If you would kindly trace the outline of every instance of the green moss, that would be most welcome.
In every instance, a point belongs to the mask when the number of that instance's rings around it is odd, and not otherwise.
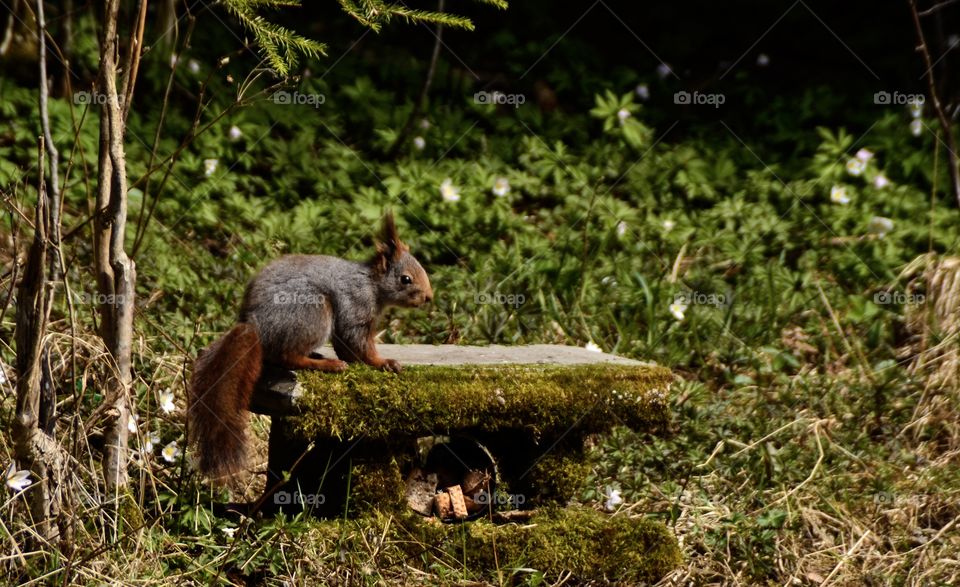
[[[591,467],[589,463],[585,462],[582,454],[576,453],[571,455],[557,452],[552,452],[545,455],[534,464],[524,479],[529,483],[529,489],[532,500],[531,505],[539,505],[552,501],[562,504],[575,497],[583,487]]]
[[[144,522],[143,513],[139,506],[135,497],[129,489],[125,489],[117,498],[118,510],[117,514],[119,519],[123,521],[127,528],[139,528],[143,526]]]
[[[392,459],[386,462],[355,464],[351,470],[350,510],[354,513],[361,513],[373,507],[383,511],[401,511],[407,507],[404,491],[405,487],[404,481],[401,475],[399,465]]]
[[[530,430],[539,436],[562,435],[572,428],[585,432],[599,432],[621,423],[636,429],[650,430],[662,427],[668,419],[665,393],[672,379],[672,373],[662,366],[594,365],[554,366],[513,365],[497,366],[409,366],[399,376],[356,365],[342,374],[302,371],[297,374],[304,390],[301,415],[296,418],[295,427],[305,438],[323,437],[383,439],[405,435],[437,434],[460,430],[481,430],[489,432],[513,429]]]
[[[568,508],[545,508],[537,512],[527,523],[496,525],[484,519],[460,525],[432,523],[411,515],[399,518],[407,540],[397,542],[413,556],[428,552],[455,568],[465,566],[489,579],[496,569],[531,568],[543,572],[549,582],[556,580],[563,574],[571,572],[575,582],[598,581],[605,582],[616,581],[628,584],[657,581],[680,564],[681,556],[675,537],[660,522],[623,516],[610,516],[587,508],[572,507]]]

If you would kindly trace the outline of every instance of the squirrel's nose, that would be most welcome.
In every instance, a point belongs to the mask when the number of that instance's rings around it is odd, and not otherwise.
[[[433,299],[433,295],[432,288],[424,293],[424,302],[431,302]]]

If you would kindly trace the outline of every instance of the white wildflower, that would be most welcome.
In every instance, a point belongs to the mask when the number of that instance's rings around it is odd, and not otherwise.
[[[685,313],[688,307],[686,302],[678,299],[671,303],[669,307],[669,311],[674,318],[679,321],[683,321],[685,318]]]
[[[204,168],[204,172],[205,176],[212,176],[216,170],[218,166],[218,159],[214,158],[203,159]]]
[[[229,139],[234,142],[238,141],[242,138],[243,134],[241,130],[238,126],[234,125],[230,127],[228,133]]]
[[[420,128],[425,130],[430,128],[431,124],[429,120],[425,118],[424,118],[419,121],[419,124]]]
[[[866,167],[866,163],[862,160],[856,157],[848,160],[846,164],[846,169],[849,174],[853,176],[858,176],[862,175]]]
[[[616,226],[616,233],[618,237],[622,237],[626,234],[628,227],[627,223],[624,221],[619,221]]]
[[[173,441],[168,444],[162,449],[161,454],[162,458],[169,463],[175,463],[181,453],[176,441]]]
[[[851,202],[846,189],[844,186],[835,185],[831,188],[830,197],[831,202],[838,204],[845,205]]]
[[[888,233],[892,231],[894,227],[894,223],[890,218],[879,216],[873,216],[868,223],[868,231],[882,238]]]
[[[426,142],[423,136],[415,136],[412,141],[415,148],[419,151],[425,150]]]
[[[602,349],[596,344],[592,341],[588,341],[584,348],[589,351],[594,352],[602,352]]]
[[[176,407],[174,401],[174,394],[171,390],[167,389],[159,394],[159,400],[160,408],[166,413],[170,413],[176,410]]]
[[[911,100],[908,104],[909,111],[912,118],[917,119],[921,117],[923,112],[923,103],[917,100]]]
[[[668,64],[664,63],[660,63],[656,68],[656,73],[660,79],[664,79],[673,73],[672,68]]]
[[[756,59],[756,64],[761,67],[765,67],[769,65],[770,59],[768,55],[764,53],[760,53]]]
[[[13,463],[12,461],[6,473],[6,485],[11,491],[18,492],[22,491],[31,484],[30,477],[30,472],[25,470],[17,471],[14,461]]]
[[[138,420],[139,418],[137,414],[130,413],[128,417],[128,431],[132,434],[137,434]]]
[[[500,197],[506,196],[510,192],[511,188],[510,184],[507,178],[503,177],[498,177],[494,182],[492,192],[495,196]]]
[[[604,507],[609,512],[615,511],[623,502],[620,490],[612,487],[608,486],[606,492],[606,499]]]
[[[190,59],[187,64],[188,68],[191,73],[195,74],[199,73],[200,69],[200,65],[198,61],[194,59]]]
[[[665,233],[670,231],[675,227],[675,223],[673,220],[667,219],[662,222],[662,227]]]
[[[860,148],[855,155],[855,158],[865,163],[869,162],[873,158],[874,154],[873,152],[865,148]]]
[[[873,183],[874,187],[878,189],[883,189],[889,185],[890,181],[883,173],[880,173],[875,176]]]
[[[229,539],[233,539],[238,528],[234,527],[223,527],[221,530],[224,535]]]
[[[912,135],[916,137],[920,136],[923,130],[923,123],[921,119],[917,118],[911,121],[909,128]]]
[[[641,83],[636,86],[635,91],[636,95],[642,100],[648,100],[650,96],[649,88],[647,84]]]
[[[155,446],[159,444],[161,439],[159,433],[155,432],[149,432],[146,436],[144,443],[142,447],[142,452],[152,454],[154,450]]]
[[[632,116],[631,112],[625,108],[620,108],[617,113],[617,117],[620,123],[620,124],[624,124],[626,120]]]
[[[460,188],[454,186],[451,178],[445,178],[440,186],[440,193],[444,201],[451,202],[456,202],[460,200]]]

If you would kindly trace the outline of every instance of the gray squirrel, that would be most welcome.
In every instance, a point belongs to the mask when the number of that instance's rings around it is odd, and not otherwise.
[[[188,394],[188,416],[191,444],[196,448],[198,470],[214,479],[233,476],[243,468],[246,460],[246,436],[250,401],[264,361],[292,369],[313,369],[332,372],[344,371],[351,362],[362,362],[382,370],[400,373],[401,367],[397,360],[382,358],[376,350],[375,337],[382,312],[387,307],[417,307],[432,300],[433,292],[426,272],[399,237],[392,214],[384,218],[382,242],[377,243],[375,256],[365,264],[324,255],[284,255],[266,265],[248,284],[237,324],[222,337],[200,352],[195,363]],[[338,358],[314,358],[311,352],[331,340]]]

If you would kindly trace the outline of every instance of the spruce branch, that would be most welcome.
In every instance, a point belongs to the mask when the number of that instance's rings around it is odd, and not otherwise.
[[[300,6],[299,0],[222,0],[225,6],[253,36],[256,43],[265,54],[271,68],[284,78],[297,65],[301,56],[313,58],[326,54],[326,45],[298,34],[287,28],[268,21],[255,12],[260,8],[296,7]]]
[[[388,23],[395,18],[401,19],[408,23],[426,23],[473,31],[474,26],[471,20],[465,17],[438,11],[429,11],[414,9],[398,3],[389,3],[382,0],[338,0],[344,11],[363,25],[368,27],[376,32],[380,31],[383,25]],[[505,0],[476,0],[480,2],[505,7]]]
[[[246,30],[252,33],[255,41],[265,55],[270,66],[278,75],[286,77],[298,63],[301,57],[315,58],[326,53],[326,45],[300,35],[289,29],[266,20],[257,11],[261,9],[275,9],[301,6],[300,0],[221,0],[228,12],[237,18]],[[413,9],[400,2],[394,3],[383,0],[337,0],[344,12],[374,32],[378,32],[393,19],[400,19],[409,24],[424,23],[470,31],[474,30],[473,22],[467,17],[436,11]],[[479,3],[505,9],[508,5],[506,0],[473,0]]]

